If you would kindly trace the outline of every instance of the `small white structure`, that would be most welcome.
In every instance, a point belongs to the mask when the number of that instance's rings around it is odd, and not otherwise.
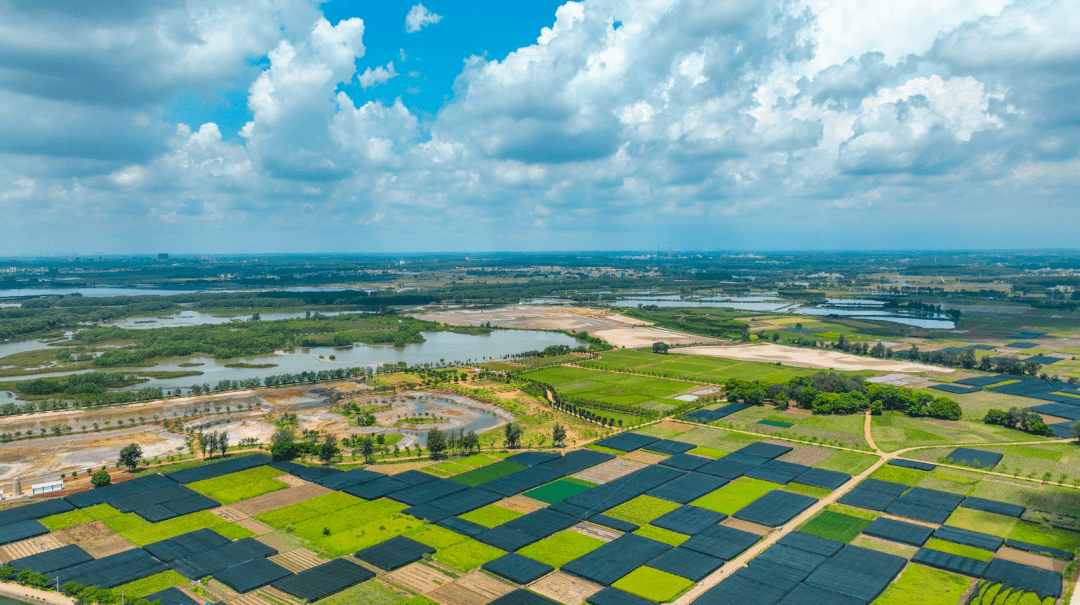
[[[4,493],[3,489],[0,489],[0,501],[4,500]]]
[[[32,495],[44,494],[63,490],[63,480],[56,481],[37,484],[32,484]]]

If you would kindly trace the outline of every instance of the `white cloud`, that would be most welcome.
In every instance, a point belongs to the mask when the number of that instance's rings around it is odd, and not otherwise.
[[[385,66],[377,66],[374,70],[369,67],[359,76],[359,82],[364,89],[386,83],[390,79],[398,75],[394,69],[393,60]]]
[[[428,10],[422,4],[418,3],[412,7],[406,16],[405,23],[407,32],[412,33],[419,31],[422,27],[438,23],[443,17]]]

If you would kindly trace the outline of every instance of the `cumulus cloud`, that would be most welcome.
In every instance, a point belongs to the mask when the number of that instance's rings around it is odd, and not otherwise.
[[[384,67],[379,65],[374,69],[369,67],[359,76],[358,80],[362,87],[366,89],[386,83],[390,79],[398,75],[394,69],[393,60]]]
[[[425,26],[434,24],[439,22],[443,17],[430,11],[419,3],[411,8],[407,14],[405,19],[406,31],[410,33],[415,33]]]
[[[1080,220],[1080,208],[1064,202],[1080,192],[1075,170],[1080,152],[1080,80],[1061,76],[1080,60],[1078,3],[1058,0],[967,0],[940,7],[930,1],[867,9],[855,0],[649,0],[588,0],[563,4],[533,40],[501,58],[466,57],[451,98],[435,115],[413,113],[405,100],[353,98],[341,85],[356,81],[367,91],[397,76],[393,61],[357,72],[356,61],[365,56],[365,23],[353,17],[331,25],[311,3],[288,0],[224,5],[218,0],[193,0],[183,5],[133,5],[123,11],[91,6],[52,15],[57,31],[25,17],[0,22],[0,215],[17,224],[11,246],[36,245],[35,228],[57,234],[73,218],[124,243],[157,232],[162,243],[229,250],[314,249],[518,248],[647,247],[672,241],[684,247],[774,247],[779,232],[788,246],[868,247],[938,245],[943,234],[954,245],[990,245],[993,229],[957,236],[957,227],[992,212],[996,224],[1031,227],[1031,241],[1050,246],[1074,242],[1067,226]],[[216,124],[171,124],[160,108],[176,91],[229,84],[246,90],[251,117],[237,140],[224,135]],[[417,3],[405,23],[411,33],[442,18]],[[1054,225],[1032,222],[1040,207],[1054,211]],[[341,234],[325,234],[327,222],[345,226]],[[922,27],[930,14],[939,31]]]

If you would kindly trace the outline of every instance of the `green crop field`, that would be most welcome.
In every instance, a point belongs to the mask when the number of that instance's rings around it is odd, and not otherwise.
[[[853,475],[857,475],[868,469],[880,459],[877,456],[845,451],[838,451],[820,462],[813,465],[813,467],[847,473]]]
[[[473,454],[473,455],[456,460],[457,463],[471,467],[477,468],[499,461],[483,454]]]
[[[105,521],[123,515],[118,510],[106,504],[99,505],[79,510],[75,510],[41,519],[40,522],[51,531],[72,527],[99,520]]]
[[[642,376],[633,376],[569,367],[557,366],[523,373],[523,377],[546,383],[552,386],[565,396],[620,405],[636,405],[661,399],[668,398],[694,388],[693,384],[689,383]],[[676,400],[670,399],[664,402],[677,406],[685,404]]]
[[[731,515],[762,496],[771,491],[769,488],[751,484],[742,480],[736,480],[693,502],[692,505]]]
[[[918,487],[943,491],[966,496],[970,494],[981,480],[979,474],[971,473],[960,470],[939,467],[932,472],[918,483]]]
[[[603,546],[605,542],[596,538],[582,534],[572,530],[566,530],[517,550],[517,553],[544,563],[556,568],[560,568],[567,563]]]
[[[925,544],[925,548],[969,558],[981,561],[989,562],[994,556],[993,552],[964,545],[957,544],[938,539],[931,539]]]
[[[1035,441],[1043,439],[1017,430],[984,424],[979,419],[966,419],[946,424],[937,424],[922,418],[912,418],[898,412],[887,412],[879,416],[872,416],[872,431],[875,442],[883,451],[890,452],[909,447],[986,442],[1002,442]],[[919,459],[940,462],[941,460],[926,458],[922,450],[911,454]]]
[[[873,601],[873,605],[910,605],[915,602],[924,605],[957,605],[972,581],[971,579],[963,576],[919,565],[908,565],[898,580],[890,584],[878,598]]]
[[[172,569],[114,588],[116,595],[123,591],[126,597],[132,601],[169,588],[178,587],[190,583],[190,581]]]
[[[872,522],[866,519],[847,515],[829,510],[824,510],[797,529],[804,533],[841,542],[848,543],[857,536]]]
[[[192,483],[188,485],[190,489],[214,499],[225,505],[257,496],[287,488],[286,484],[273,479],[285,473],[268,466],[261,466],[250,469],[202,481]]]
[[[434,556],[436,560],[462,572],[467,572],[505,554],[504,551],[471,539],[466,539],[458,543],[438,551]]]
[[[727,454],[729,452],[709,447],[697,447],[692,450],[689,453],[696,455],[717,459]]]
[[[362,499],[339,492],[335,492],[308,500],[256,515],[256,519],[271,526],[279,529],[305,521],[333,511],[338,510],[361,503]]]
[[[474,469],[452,477],[452,480],[474,487],[481,484],[528,468],[524,465],[504,460]]]
[[[142,546],[200,529],[207,528],[212,528],[226,523],[226,521],[208,511],[202,511],[154,524],[149,524],[119,533],[121,536],[137,546]]]
[[[238,540],[254,536],[255,532],[240,526],[235,523],[229,523],[217,526],[211,529],[221,535],[232,540]]]
[[[660,603],[671,601],[694,586],[694,582],[678,576],[648,567],[640,567],[612,584],[613,587],[638,596],[648,600]]]
[[[910,486],[916,486],[931,473],[920,470],[894,466],[884,465],[874,472],[871,476],[871,478],[899,483]]]
[[[595,485],[586,481],[576,480],[572,481],[564,479],[561,479],[556,481],[523,493],[526,496],[550,504],[557,502],[584,491]]]
[[[1080,533],[1073,532],[1044,525],[1032,523],[1025,521],[1019,521],[1007,538],[1076,553],[1080,548]]]
[[[492,528],[522,516],[524,514],[496,504],[492,504],[459,516],[463,519],[476,523],[485,527]]]
[[[677,546],[689,539],[689,536],[661,528],[650,525],[642,525],[639,529],[634,531],[635,534],[674,546]]]
[[[626,521],[639,525],[645,525],[657,518],[678,508],[679,504],[646,495],[641,495],[621,505],[615,507],[605,512],[607,516]]]
[[[1030,484],[1025,485],[1020,482],[1010,482],[1006,479],[988,478],[980,482],[971,493],[972,496],[999,501],[1022,506],[1028,506],[1038,490],[1037,486]]]
[[[1000,584],[992,584],[982,581],[973,600],[967,605],[1053,605],[1057,601],[1051,596],[1041,600],[1035,593],[1016,591],[1009,587],[1004,587]]]
[[[1018,522],[1017,518],[965,508],[956,508],[946,521],[946,525],[994,535],[1004,538],[1008,538]]]

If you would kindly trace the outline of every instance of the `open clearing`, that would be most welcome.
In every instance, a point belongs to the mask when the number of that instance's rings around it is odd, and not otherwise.
[[[815,349],[805,349],[772,344],[762,344],[725,347],[715,346],[701,346],[673,349],[669,352],[679,354],[718,357],[743,361],[753,361],[771,363],[781,363],[788,366],[851,371],[870,370],[897,372],[919,372],[952,373],[954,369],[896,360],[880,359],[856,356],[838,352]]]
[[[634,348],[648,346],[655,342],[663,341],[669,344],[692,344],[717,342],[717,340],[653,326],[648,322],[603,310],[574,307],[536,305],[513,305],[494,309],[457,309],[425,312],[416,316],[426,320],[461,326],[477,326],[488,323],[493,326],[524,329],[561,330],[585,331],[592,335],[602,338],[617,347]]]

